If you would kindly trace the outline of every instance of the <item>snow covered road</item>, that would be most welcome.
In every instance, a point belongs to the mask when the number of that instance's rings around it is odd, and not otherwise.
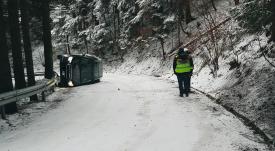
[[[265,150],[265,145],[257,143],[259,139],[255,137],[251,131],[243,125],[240,121],[204,96],[199,94],[193,94],[188,98],[182,98],[178,97],[178,91],[176,83],[172,83],[162,79],[146,76],[122,75],[106,74],[101,83],[74,88],[72,90],[71,98],[61,103],[61,105],[37,118],[26,126],[20,127],[14,131],[9,131],[5,132],[0,135],[0,141],[1,151],[236,151],[250,149]]]

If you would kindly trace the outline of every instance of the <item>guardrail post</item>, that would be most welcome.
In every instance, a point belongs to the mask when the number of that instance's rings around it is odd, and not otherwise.
[[[54,86],[49,89],[51,92],[55,92],[55,86]]]
[[[2,119],[6,119],[5,107],[3,106],[1,106],[0,108],[1,112],[0,110],[1,114]]]
[[[42,97],[42,101],[43,101],[47,100],[45,98],[45,92],[44,91],[41,93]]]

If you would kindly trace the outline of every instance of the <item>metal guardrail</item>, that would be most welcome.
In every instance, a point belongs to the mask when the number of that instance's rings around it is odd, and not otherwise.
[[[24,98],[26,98],[34,95],[37,94],[41,93],[42,95],[42,100],[45,100],[45,97],[44,92],[50,89],[55,86],[57,82],[57,78],[54,78],[50,80],[43,80],[41,84],[40,84],[22,89],[20,89],[4,93],[0,94],[0,111],[3,119],[6,119],[6,117],[4,105],[11,103],[16,102]]]
[[[35,71],[34,76],[44,76],[46,74],[43,72],[36,72]],[[12,78],[14,78],[14,74],[12,74]],[[25,74],[25,77],[27,77],[27,74]]]

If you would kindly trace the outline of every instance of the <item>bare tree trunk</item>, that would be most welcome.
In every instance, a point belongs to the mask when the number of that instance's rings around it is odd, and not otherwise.
[[[18,1],[16,0],[9,0],[8,3],[8,7],[9,23],[11,38],[12,47],[13,65],[15,81],[15,88],[18,89],[25,88],[26,86],[25,76],[24,71],[21,46],[20,23],[19,25],[18,3]]]
[[[89,54],[88,42],[86,38],[88,37],[86,36],[84,36],[84,41],[86,49],[86,54]]]
[[[69,35],[66,35],[66,44],[67,52],[66,53],[70,55],[71,55],[70,47],[69,40]]]
[[[11,72],[10,66],[8,49],[6,37],[6,25],[4,21],[3,14],[3,4],[1,0],[0,3],[0,43],[0,70],[0,82],[1,80],[0,89],[0,93],[11,91],[13,90],[13,88]],[[17,110],[16,102],[5,106],[5,110],[10,113],[16,112]]]
[[[239,5],[240,4],[239,0],[234,0],[235,5]]]
[[[211,3],[214,10],[217,11],[217,10],[214,0],[211,0]],[[235,1],[236,1],[237,0],[235,0]]]
[[[52,43],[51,34],[50,17],[50,11],[49,4],[50,0],[43,0],[42,3],[42,13],[43,31],[43,35],[44,49],[45,67],[45,78],[50,79],[54,76],[53,67],[53,58]]]
[[[89,50],[87,38],[87,35],[83,35],[83,38],[86,50],[86,54],[89,54]],[[87,27],[86,26],[85,20],[87,18],[84,16],[82,16],[82,22],[84,31]]]
[[[113,26],[114,30],[113,42],[114,50],[113,48],[113,53],[117,51],[117,34],[116,19],[116,12],[115,14],[116,10],[115,6],[113,6],[113,24],[114,28]]]
[[[191,35],[192,34],[186,31],[185,30],[182,24],[182,22],[180,22],[180,27],[183,33],[185,33],[189,38]]]
[[[272,32],[271,39],[274,43],[275,41],[275,0],[271,0],[272,17],[270,18],[272,18],[272,22],[271,31]]]
[[[176,2],[177,6],[176,7],[176,21],[177,35],[177,39],[178,41],[176,45],[177,46],[179,47],[181,44],[181,22],[184,18],[183,10],[183,6],[185,6],[183,2],[184,1],[178,0]]]
[[[166,55],[164,47],[164,40],[162,38],[161,43],[162,50],[163,60],[166,60]]]
[[[166,60],[166,54],[164,48],[164,42],[165,44],[164,39],[161,35],[158,35],[157,38],[160,42],[162,50],[163,61],[164,60]]]
[[[171,34],[171,47],[173,50],[174,46],[174,40],[173,42],[174,36],[173,31]]]
[[[184,0],[185,12],[186,24],[190,23],[193,19],[192,15],[191,14],[191,5],[190,0]]]
[[[119,44],[120,32],[120,27],[121,29],[120,24],[121,24],[120,20],[120,16],[119,12],[120,13],[118,9],[117,10],[117,5],[116,3],[113,7],[113,23],[114,29],[113,27],[114,31],[113,33],[114,35],[113,34],[114,41],[113,39],[114,50],[117,52],[114,52],[119,54],[120,54],[120,53],[121,49]],[[123,53],[121,53],[122,57],[123,55]]]
[[[21,22],[23,33],[24,48],[26,65],[27,71],[28,82],[28,86],[34,86],[35,84],[35,79],[33,65],[32,51],[31,44],[29,28],[29,16],[28,11],[27,9],[29,8],[27,0],[22,0],[20,1],[21,15]],[[34,95],[29,98],[33,101],[37,101],[38,100],[37,95]]]
[[[117,27],[118,33],[117,32],[118,38],[119,40],[120,37],[120,32],[121,34],[120,28],[121,30],[120,23],[121,25],[120,20],[120,14],[119,10],[116,9],[117,19],[117,25],[118,29]]]
[[[180,24],[181,21],[179,16],[178,18],[177,27],[178,33],[177,31],[178,42],[178,46],[182,45],[181,44],[181,31],[180,26],[181,22]]]

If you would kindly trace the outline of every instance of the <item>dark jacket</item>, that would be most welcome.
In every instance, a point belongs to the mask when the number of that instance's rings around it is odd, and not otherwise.
[[[177,65],[177,60],[178,58],[182,59],[184,58],[180,58],[178,55],[174,58],[173,65],[173,70],[175,74],[176,74],[175,70]],[[192,57],[191,57],[189,54],[187,59],[189,59],[191,67],[193,67],[194,70],[194,66]],[[192,76],[193,73],[193,70],[190,72]]]

